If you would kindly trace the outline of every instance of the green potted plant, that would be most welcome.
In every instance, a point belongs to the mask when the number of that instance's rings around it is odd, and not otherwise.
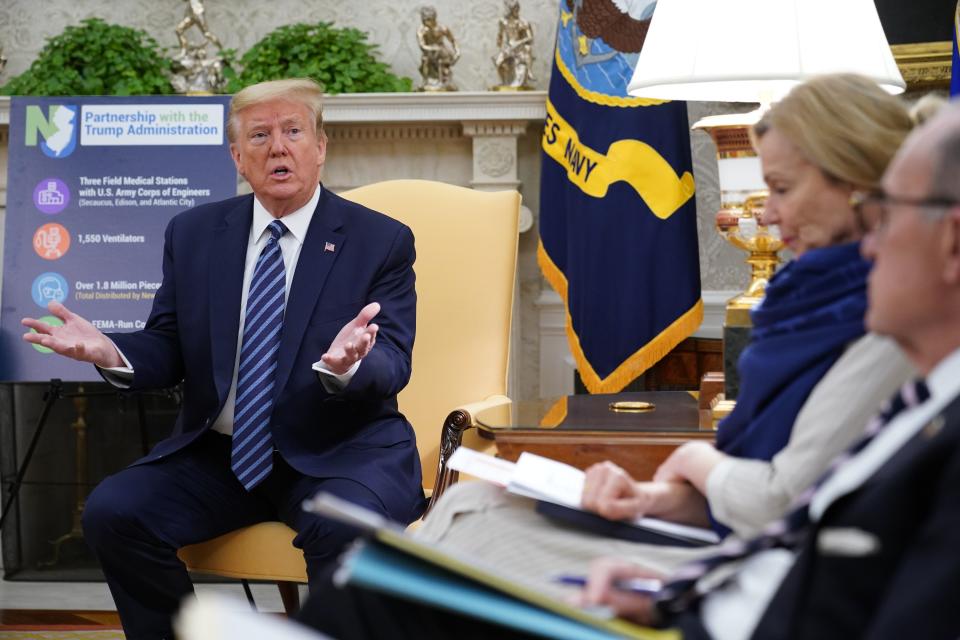
[[[77,95],[145,95],[174,93],[166,73],[170,66],[170,61],[162,55],[156,42],[143,31],[118,25],[109,24],[98,18],[88,18],[78,25],[68,27],[58,36],[50,38],[28,70],[10,80],[0,91],[3,95],[31,95],[54,96]]]
[[[281,27],[268,34],[245,53],[239,61],[242,72],[236,75],[229,67],[224,71],[229,80],[227,91],[233,93],[248,85],[263,81],[292,77],[310,77],[322,85],[327,93],[388,92],[411,91],[412,79],[394,75],[387,64],[376,60],[377,46],[367,42],[367,34],[355,28],[338,28],[327,22],[314,24],[299,23]]]

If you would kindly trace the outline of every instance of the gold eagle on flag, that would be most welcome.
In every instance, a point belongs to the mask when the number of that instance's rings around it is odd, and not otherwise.
[[[611,184],[621,181],[628,183],[644,201],[654,215],[661,219],[667,219],[695,194],[694,177],[688,171],[678,176],[669,163],[651,146],[634,138],[613,142],[605,151],[594,149],[582,143],[577,131],[558,112],[548,99],[546,121],[542,146],[547,155],[566,168],[568,179],[586,194],[598,198],[605,197]],[[649,0],[565,0],[569,12],[562,12],[563,28],[570,31],[560,37],[570,37],[576,67],[600,64],[622,54],[638,54],[642,47],[656,2]],[[583,86],[558,56],[558,67],[572,85],[588,100],[595,94],[602,104],[612,98]],[[601,53],[591,52],[591,40],[601,38],[612,50]],[[661,103],[653,100],[626,99],[624,106]]]

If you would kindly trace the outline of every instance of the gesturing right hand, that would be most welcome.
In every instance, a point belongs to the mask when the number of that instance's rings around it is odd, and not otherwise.
[[[62,304],[52,300],[48,305],[48,310],[56,317],[63,321],[63,326],[54,326],[33,318],[23,318],[20,323],[36,332],[25,333],[22,338],[28,342],[46,347],[59,354],[80,361],[89,362],[105,368],[124,366],[123,361],[112,342],[100,331],[84,318],[70,311]]]

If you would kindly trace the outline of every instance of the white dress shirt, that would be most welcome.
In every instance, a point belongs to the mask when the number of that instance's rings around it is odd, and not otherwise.
[[[857,490],[954,399],[960,394],[960,348],[939,362],[925,379],[931,396],[926,402],[902,411],[861,451],[838,469],[817,491],[810,502],[809,511],[811,521],[818,521],[830,506],[839,499]],[[713,591],[704,599],[701,609],[703,625],[711,636],[719,640],[740,640],[750,637],[766,608],[795,562],[796,552],[783,549],[774,549],[753,554],[742,563],[733,580],[723,587]]]
[[[246,254],[242,292],[240,322],[237,338],[236,354],[231,385],[223,409],[210,428],[226,435],[232,435],[239,361],[244,329],[249,286],[252,279],[257,259],[270,237],[267,227],[275,218],[269,213],[258,199],[254,197],[253,216]],[[318,185],[311,198],[304,206],[280,219],[288,230],[279,241],[285,269],[285,305],[292,283],[301,250],[310,224],[318,203],[322,186]],[[317,361],[312,368],[320,374],[320,381],[328,392],[335,393],[347,385],[359,366],[359,360],[345,374],[336,374],[329,370],[322,361]],[[107,381],[117,387],[126,388],[132,383],[133,370],[124,354],[117,349],[126,366],[100,369]]]

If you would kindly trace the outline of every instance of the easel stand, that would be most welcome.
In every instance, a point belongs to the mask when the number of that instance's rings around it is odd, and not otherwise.
[[[77,478],[83,482],[78,482],[77,493],[78,498],[75,509],[73,530],[57,540],[61,544],[68,539],[81,536],[79,525],[85,499],[86,467],[86,399],[92,397],[115,396],[122,395],[121,390],[96,391],[92,392],[84,391],[81,384],[77,392],[64,392],[62,379],[51,379],[43,396],[44,404],[23,460],[9,489],[9,494],[0,514],[0,532],[17,498],[25,476],[50,413],[57,401],[62,398],[73,398],[78,414],[76,421],[71,425],[77,436]],[[146,427],[145,412],[142,395],[137,395],[138,417],[143,455],[148,454],[148,439]]]

